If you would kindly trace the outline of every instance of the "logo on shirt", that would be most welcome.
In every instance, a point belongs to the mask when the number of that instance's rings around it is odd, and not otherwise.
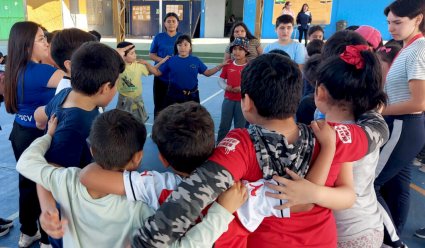
[[[142,176],[151,176],[153,175],[148,172],[148,171],[144,171],[139,175]]]
[[[232,150],[234,152],[236,150],[236,146],[240,143],[240,141],[234,138],[224,138],[217,146],[217,147],[221,147],[225,148],[225,154],[229,154]]]
[[[338,135],[339,139],[345,144],[350,143],[352,143],[351,133],[348,127],[344,125],[339,125],[334,127],[335,130]]]
[[[261,188],[264,184],[256,185],[254,185],[252,183],[248,184],[248,185],[253,188],[252,189],[250,192],[251,196],[256,196],[257,190]]]

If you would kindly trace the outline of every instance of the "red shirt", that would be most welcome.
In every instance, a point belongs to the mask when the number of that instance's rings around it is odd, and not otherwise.
[[[238,65],[233,61],[229,63],[227,63],[222,69],[222,73],[221,71],[220,77],[224,79],[227,79],[227,85],[231,86],[232,87],[240,87],[241,83],[241,71],[245,68],[246,64],[246,63],[242,65]],[[227,91],[225,91],[225,93],[224,97],[230,100],[235,101],[240,101],[241,99],[241,94],[239,93],[235,93]]]
[[[292,213],[290,218],[281,218],[271,217],[265,218],[259,228],[253,233],[248,232],[236,219],[229,225],[229,230],[221,236],[215,245],[216,248],[221,247],[283,247],[318,247],[325,248],[336,247],[337,235],[335,221],[331,210],[316,205],[311,211],[299,213]],[[224,166],[228,170],[232,173],[235,181],[243,180],[254,181],[263,178],[256,156],[254,146],[246,129],[233,129],[226,137],[216,148],[210,160]],[[354,124],[335,124],[329,123],[337,129],[336,151],[326,183],[327,186],[333,186],[338,176],[342,162],[356,161],[360,159],[366,154],[368,146],[366,135],[360,127]],[[319,148],[315,145],[313,158],[317,156]]]

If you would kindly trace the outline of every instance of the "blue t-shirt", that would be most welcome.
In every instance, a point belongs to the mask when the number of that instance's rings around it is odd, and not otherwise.
[[[181,34],[182,33],[177,32],[173,37],[169,36],[167,32],[164,32],[157,34],[154,38],[151,44],[150,51],[150,53],[156,53],[157,55],[158,56],[163,58],[167,56],[167,55],[172,56],[174,55],[174,44],[177,39]],[[162,75],[160,78],[164,81],[168,81],[168,77],[166,75]],[[155,66],[157,63],[159,62],[155,62]]]
[[[290,57],[295,63],[300,64],[304,64],[307,56],[307,52],[305,46],[302,44],[294,41],[286,45],[282,45],[277,42],[271,43],[267,45],[264,49],[264,53],[267,53],[275,49],[282,50],[289,54]]]
[[[27,65],[22,78],[22,74],[18,77],[17,92],[18,113],[15,116],[15,121],[22,126],[36,128],[34,117],[34,112],[37,107],[46,105],[51,100],[55,93],[55,88],[48,88],[47,85],[49,80],[56,70],[57,69],[49,65],[36,63],[31,61]]]
[[[90,111],[87,111],[77,107],[63,108],[62,106],[67,97],[72,90],[71,88],[66,88],[59,92],[48,104],[44,110],[49,118],[54,113],[58,119],[58,125],[54,134],[50,148],[46,153],[45,157],[48,162],[57,164],[64,167],[78,167],[82,168],[92,161],[92,157],[90,153],[89,147],[86,141],[88,137],[92,123],[99,114],[98,107]]]
[[[172,57],[160,66],[159,70],[164,74],[168,74],[170,79],[169,81],[171,85],[183,90],[192,90],[198,86],[198,73],[203,74],[207,70],[207,66],[197,57],[190,55],[185,58],[180,57],[177,55]]]

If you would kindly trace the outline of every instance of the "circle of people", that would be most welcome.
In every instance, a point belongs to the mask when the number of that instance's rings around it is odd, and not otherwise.
[[[231,31],[230,42],[225,51],[223,63],[209,69],[192,51],[191,37],[178,32],[179,18],[175,13],[168,13],[164,19],[165,32],[157,34],[152,41],[149,56],[155,64],[137,59],[135,45],[124,40],[113,49],[99,42],[100,38],[76,28],[57,30],[49,42],[39,24],[27,21],[15,23],[10,31],[6,69],[1,78],[6,112],[16,115],[10,137],[19,175],[19,218],[21,226],[19,247],[27,247],[40,238],[41,247],[144,247],[324,247],[381,247],[383,243],[392,247],[406,247],[400,237],[408,215],[412,160],[423,150],[425,139],[424,117],[425,103],[425,0],[396,0],[384,9],[392,39],[384,44],[378,30],[370,26],[356,26],[337,32],[326,40],[321,26],[310,26],[311,15],[305,3],[295,21],[288,1],[283,14],[276,19],[275,28],[278,40],[264,48],[243,22],[236,22]],[[154,120],[152,139],[158,147],[160,161],[174,172],[138,171],[143,155],[148,115],[142,97],[141,77],[153,74]],[[225,91],[217,140],[214,135],[214,124],[208,111],[199,104],[198,74],[210,76],[220,72],[218,84]],[[105,112],[101,109],[110,103],[118,90],[117,109]],[[298,43],[291,38],[296,22],[301,36]],[[1,219],[3,233],[11,226],[7,220]],[[304,35],[307,46],[300,43]]]

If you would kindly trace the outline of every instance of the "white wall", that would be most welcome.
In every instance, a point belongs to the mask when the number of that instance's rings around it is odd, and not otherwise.
[[[205,14],[205,38],[219,38],[223,37],[224,33],[225,15],[225,4],[226,0],[205,0]]]

